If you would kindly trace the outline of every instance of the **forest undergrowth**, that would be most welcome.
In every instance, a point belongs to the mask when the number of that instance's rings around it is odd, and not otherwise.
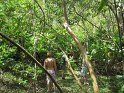
[[[0,79],[0,93],[47,93],[47,89],[45,79],[41,78],[41,81],[39,78],[37,81],[33,81],[27,82],[22,80],[24,82],[20,83],[19,84],[19,80],[21,81],[21,78],[17,78],[10,73],[8,72],[4,72],[6,73],[1,74]],[[110,77],[104,76],[98,76],[97,78],[100,90],[100,93],[124,93],[124,78],[120,75],[116,75],[118,76],[108,76]],[[57,82],[62,89],[63,93],[83,93],[80,91],[80,87],[76,84],[75,80],[71,74],[69,73],[66,74],[66,79],[64,80],[61,79],[60,71],[57,75]],[[89,77],[88,80],[88,84],[82,84],[82,85],[85,89],[87,92],[88,93],[93,93],[92,85],[92,81]],[[56,91],[52,93],[59,93],[59,92],[56,88]]]

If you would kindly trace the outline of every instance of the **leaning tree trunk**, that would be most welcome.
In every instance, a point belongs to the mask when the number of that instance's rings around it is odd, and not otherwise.
[[[76,82],[79,86],[82,91],[82,93],[86,93],[86,91],[82,86],[80,81],[74,72],[74,71],[70,63],[66,54],[60,46],[52,41],[51,39],[50,41],[52,42],[50,43],[54,43],[52,44],[56,46],[61,50],[62,53],[66,55],[67,65],[69,70],[74,77],[76,81]],[[43,35],[48,41],[49,39],[50,38],[48,38]]]
[[[88,56],[86,52],[86,46],[81,44],[77,37],[73,32],[69,26],[68,23],[68,19],[66,9],[65,1],[63,0],[63,4],[64,14],[65,21],[64,26],[68,33],[71,35],[75,42],[80,51],[82,58],[84,58],[84,62],[85,61],[87,66],[90,73],[91,79],[92,77],[93,83],[92,81],[93,85],[94,93],[99,93],[99,90],[96,78],[95,73],[91,64],[88,58]]]
[[[9,38],[0,32],[0,35],[5,39],[14,45],[18,48],[20,48],[20,50],[24,52],[27,56],[29,56],[30,59],[34,61],[32,62],[35,62],[38,66],[44,70],[44,71],[51,79],[60,92],[61,93],[63,93],[61,89],[57,83],[54,79],[48,72],[36,59],[28,52],[21,46],[13,41]]]
[[[69,61],[69,59],[66,54],[63,50],[62,48],[58,46],[61,51],[62,51],[64,55],[66,55],[66,59],[65,59],[67,62],[67,66],[70,72],[71,72],[75,79],[77,84],[78,84],[81,90],[81,93],[87,93],[86,89],[83,88],[80,81],[74,72],[74,71]]]

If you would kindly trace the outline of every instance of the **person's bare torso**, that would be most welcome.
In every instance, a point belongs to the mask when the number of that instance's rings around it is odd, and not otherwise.
[[[47,71],[48,70],[55,70],[55,62],[54,58],[47,58],[45,61]]]

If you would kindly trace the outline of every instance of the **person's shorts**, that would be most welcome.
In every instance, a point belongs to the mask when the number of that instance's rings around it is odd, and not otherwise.
[[[55,72],[54,70],[47,70],[50,75],[55,79],[55,75],[56,77]],[[52,83],[52,81],[48,75],[46,77],[47,84],[49,84],[51,81]]]

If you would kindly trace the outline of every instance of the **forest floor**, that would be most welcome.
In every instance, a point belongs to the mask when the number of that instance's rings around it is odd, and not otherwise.
[[[13,76],[9,73],[7,72],[0,76],[0,93],[49,93],[45,91],[47,91],[46,83],[43,83],[43,79],[42,81],[37,81],[36,87],[32,86],[35,84],[32,84],[28,83],[28,84],[23,82],[23,84],[18,84],[14,79],[13,81],[14,76]],[[124,77],[123,77],[119,75],[115,77],[115,76],[108,77],[104,76],[98,76],[98,78],[97,78],[100,91],[100,93],[124,93]],[[69,73],[66,74],[66,79],[64,80],[62,80],[60,76],[60,71],[58,75],[57,73],[57,82],[61,88],[63,92],[64,93],[82,93],[79,86],[76,82],[72,75]],[[82,84],[82,85],[85,89],[87,92],[88,93],[93,93],[92,85],[92,81],[89,77],[88,80],[88,84]],[[52,93],[59,93],[59,92],[56,88],[56,91]]]

